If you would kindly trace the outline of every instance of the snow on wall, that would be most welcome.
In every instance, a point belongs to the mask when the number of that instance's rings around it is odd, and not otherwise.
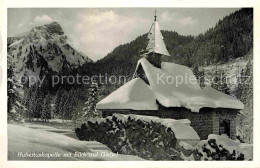
[[[128,117],[129,117],[135,120],[139,120],[138,119],[148,123],[152,122],[159,123],[160,123],[167,127],[171,127],[171,123],[178,123],[182,124],[189,125],[191,124],[190,120],[186,119],[179,119],[179,120],[167,118],[160,118],[156,116],[149,116],[141,115],[131,114],[127,115],[118,113],[116,113],[112,115],[118,118],[118,119],[124,123],[126,123],[128,119]]]

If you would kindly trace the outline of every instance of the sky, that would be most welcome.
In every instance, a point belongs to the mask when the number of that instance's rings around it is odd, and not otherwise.
[[[127,43],[148,32],[154,19],[154,8],[8,8],[8,36],[13,36],[28,31],[34,27],[57,21],[61,26],[66,34],[71,40],[76,48],[90,58],[95,61],[104,57],[119,45]],[[239,8],[157,8],[157,20],[159,23],[161,30],[175,31],[182,35],[197,35],[204,32],[210,28],[214,27],[219,20],[237,10]]]

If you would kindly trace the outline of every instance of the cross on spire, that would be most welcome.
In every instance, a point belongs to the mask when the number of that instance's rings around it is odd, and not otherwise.
[[[153,12],[155,12],[154,21],[156,21],[157,15],[156,17],[156,12],[157,12],[155,7],[155,11]]]

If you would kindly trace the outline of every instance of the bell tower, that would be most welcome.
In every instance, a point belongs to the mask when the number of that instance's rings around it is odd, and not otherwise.
[[[148,34],[148,44],[142,56],[146,58],[151,64],[158,68],[161,68],[161,61],[163,56],[170,56],[170,55],[165,45],[162,34],[161,33],[159,25],[157,21],[157,12],[155,8],[154,21],[152,24],[152,25]]]

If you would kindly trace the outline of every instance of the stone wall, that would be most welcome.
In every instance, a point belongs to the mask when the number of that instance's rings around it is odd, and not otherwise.
[[[145,110],[141,111],[131,110],[124,110],[120,111],[120,110],[115,111],[111,110],[107,110],[103,111],[103,117],[110,116],[114,113],[127,114],[135,114],[151,116],[157,116],[161,118],[183,119],[188,119],[191,121],[191,125],[198,134],[199,135],[201,139],[207,139],[209,134],[214,134],[218,135],[219,133],[219,122],[224,119],[226,119],[230,120],[230,136],[232,139],[236,139],[236,117],[238,110],[230,109],[222,109],[202,108],[199,113],[193,112],[185,108],[166,108],[162,106],[161,105],[159,111],[153,111]]]
[[[226,119],[230,121],[230,138],[235,140],[236,138],[236,117],[238,113],[238,110],[228,109],[217,109],[214,111],[213,120],[213,134],[219,134],[219,123]]]
[[[208,109],[203,109],[198,113],[192,112],[189,110],[185,108],[167,108],[161,107],[160,109],[161,117],[164,118],[184,119],[188,119],[191,121],[191,125],[198,134],[199,135],[201,139],[207,139],[208,135],[213,133],[213,115],[212,110]]]
[[[103,110],[102,113],[102,117],[112,116],[115,113],[124,114],[128,115],[129,114],[134,114],[148,116],[156,116],[160,117],[158,112],[160,111],[156,110],[153,110],[155,111],[149,110],[139,110],[141,111],[133,110]]]

